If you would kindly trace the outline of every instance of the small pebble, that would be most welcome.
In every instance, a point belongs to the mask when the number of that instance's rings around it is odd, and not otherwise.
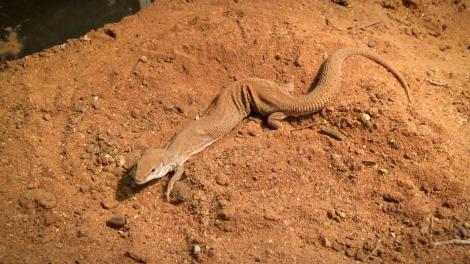
[[[302,63],[300,59],[298,58],[297,57],[294,61],[294,65],[298,67],[302,67]]]
[[[130,113],[131,117],[136,118],[140,117],[139,116],[139,114],[138,110],[133,109]]]
[[[332,244],[330,240],[326,237],[321,237],[320,241],[323,246],[327,248],[331,248],[332,246]]]
[[[390,147],[393,149],[398,149],[400,148],[400,144],[394,140],[393,139],[389,141]]]
[[[363,161],[362,163],[366,166],[375,166],[376,164],[377,163],[373,160],[363,160]]]
[[[141,56],[139,60],[139,61],[143,63],[147,63],[148,61],[147,57],[145,56]]]
[[[178,113],[183,114],[186,112],[184,108],[180,106],[176,106],[175,108]]]
[[[112,228],[117,229],[124,227],[126,223],[126,219],[125,216],[118,214],[114,214],[106,223],[106,225]]]
[[[49,113],[45,113],[47,114],[44,114],[43,118],[46,122],[47,121],[51,120],[52,117],[51,116]]]
[[[406,159],[411,160],[415,159],[414,158],[412,154],[407,152],[406,152],[403,157]]]
[[[116,33],[113,29],[107,28],[105,30],[104,28],[104,33],[109,36],[115,39],[117,38],[117,34]]]
[[[362,250],[358,250],[355,255],[355,259],[360,261],[364,261],[367,257],[367,256]]]
[[[194,244],[192,248],[192,254],[194,255],[198,255],[202,250],[201,246],[198,244]]]
[[[371,125],[369,123],[371,119],[370,115],[366,113],[360,113],[358,117],[358,119],[363,125],[367,126]]]
[[[267,220],[275,221],[279,221],[281,218],[280,216],[273,211],[271,210],[266,210],[266,212],[263,217]]]
[[[345,251],[346,256],[350,257],[354,257],[356,254],[356,250],[354,248],[350,247],[348,249],[347,247],[346,253]]]
[[[346,139],[346,136],[342,133],[332,128],[324,127],[326,126],[321,126],[320,129],[321,132],[337,140],[342,141]]]
[[[372,107],[368,109],[367,112],[371,117],[376,118],[380,117],[381,110],[378,108],[376,107]]]
[[[429,233],[429,228],[426,226],[422,226],[419,230],[420,234],[425,236],[426,235],[430,234]]]
[[[369,40],[368,43],[368,47],[373,48],[377,45],[377,42],[374,40]]]
[[[116,200],[109,198],[107,199],[106,199],[101,202],[101,206],[105,209],[112,209],[118,206],[119,204]]]
[[[340,218],[336,213],[336,212],[332,210],[328,210],[327,212],[327,216],[328,218],[336,221],[336,222],[340,222],[341,219]]]
[[[342,249],[342,245],[340,243],[334,242],[332,245],[332,249],[333,249],[338,252],[339,251]]]
[[[337,4],[340,5],[345,6],[349,6],[350,2],[349,4],[349,0],[332,0],[332,2]]]
[[[56,223],[60,220],[59,216],[55,215],[57,214],[49,213],[51,214],[46,214],[44,218],[44,225],[48,226],[52,225]]]
[[[218,174],[215,179],[217,184],[223,186],[225,186],[229,185],[229,180],[227,176],[223,174]]]
[[[382,168],[378,170],[379,175],[385,176],[383,175],[388,175],[388,170],[383,168]]]
[[[174,111],[174,107],[171,105],[164,105],[163,108],[164,111],[167,112],[172,112]]]
[[[229,221],[233,219],[235,214],[235,210],[230,208],[226,208],[220,211],[219,216],[220,219],[225,221]]]
[[[388,193],[384,193],[383,196],[384,201],[394,203],[398,203],[404,200],[404,198],[402,194],[397,192],[392,193],[392,192]]]
[[[346,218],[346,214],[342,211],[338,209],[336,209],[335,212],[335,214],[341,218],[344,218],[342,219]]]
[[[85,160],[91,159],[92,157],[92,155],[88,153],[83,153],[80,157],[80,159]]]

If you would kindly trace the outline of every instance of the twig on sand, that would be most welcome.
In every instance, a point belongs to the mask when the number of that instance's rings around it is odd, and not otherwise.
[[[444,245],[469,245],[470,247],[470,240],[452,239],[453,240],[439,241],[434,242],[431,244],[435,246]]]
[[[315,124],[312,124],[304,126],[296,128],[295,128],[289,131],[289,133],[291,133],[297,131],[306,129],[311,128],[315,126]]]
[[[382,22],[382,20],[378,20],[378,21],[368,24],[358,27],[354,28],[347,29],[350,30],[356,30],[363,29],[374,26]]]
[[[378,239],[378,240],[375,247],[374,248],[368,255],[368,258],[376,254],[379,249],[381,245],[381,241],[382,243],[381,239]]]
[[[426,81],[432,85],[441,86],[447,86],[447,84],[432,80],[433,79],[426,78]]]
[[[347,137],[342,130],[341,132],[333,128],[322,126],[321,125],[320,130],[321,132],[337,140],[342,141],[346,139]]]

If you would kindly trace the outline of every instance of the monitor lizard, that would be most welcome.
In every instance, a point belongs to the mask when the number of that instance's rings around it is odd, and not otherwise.
[[[175,135],[165,147],[149,149],[145,151],[137,162],[133,176],[134,182],[140,185],[164,176],[173,171],[175,172],[168,183],[165,195],[168,200],[175,183],[180,180],[184,172],[184,163],[192,156],[200,152],[228,133],[246,117],[255,112],[267,117],[267,124],[275,129],[280,128],[282,120],[290,116],[300,116],[315,113],[324,108],[336,95],[340,87],[343,61],[350,55],[360,55],[370,59],[383,66],[395,76],[404,88],[408,101],[411,101],[408,84],[398,71],[378,55],[366,49],[356,48],[348,48],[338,50],[325,60],[320,71],[317,86],[307,94],[299,96],[292,96],[289,92],[293,90],[293,84],[280,85],[268,80],[257,78],[249,78],[237,81],[221,92],[211,103],[202,117],[189,123]]]

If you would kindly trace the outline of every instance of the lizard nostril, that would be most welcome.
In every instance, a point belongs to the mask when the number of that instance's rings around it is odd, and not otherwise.
[[[150,171],[155,172],[155,168],[154,168]]]

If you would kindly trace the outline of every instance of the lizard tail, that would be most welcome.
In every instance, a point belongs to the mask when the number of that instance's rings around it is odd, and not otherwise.
[[[319,75],[319,80],[317,85],[309,94],[297,98],[295,105],[286,106],[282,111],[289,115],[302,115],[317,112],[324,108],[327,104],[335,98],[341,84],[342,68],[342,64],[346,58],[352,55],[360,55],[370,59],[375,62],[381,65],[392,73],[398,80],[404,88],[408,101],[411,102],[409,87],[406,81],[400,73],[390,64],[373,52],[365,49],[352,48],[338,50],[334,53],[326,60],[322,66],[322,69]]]

